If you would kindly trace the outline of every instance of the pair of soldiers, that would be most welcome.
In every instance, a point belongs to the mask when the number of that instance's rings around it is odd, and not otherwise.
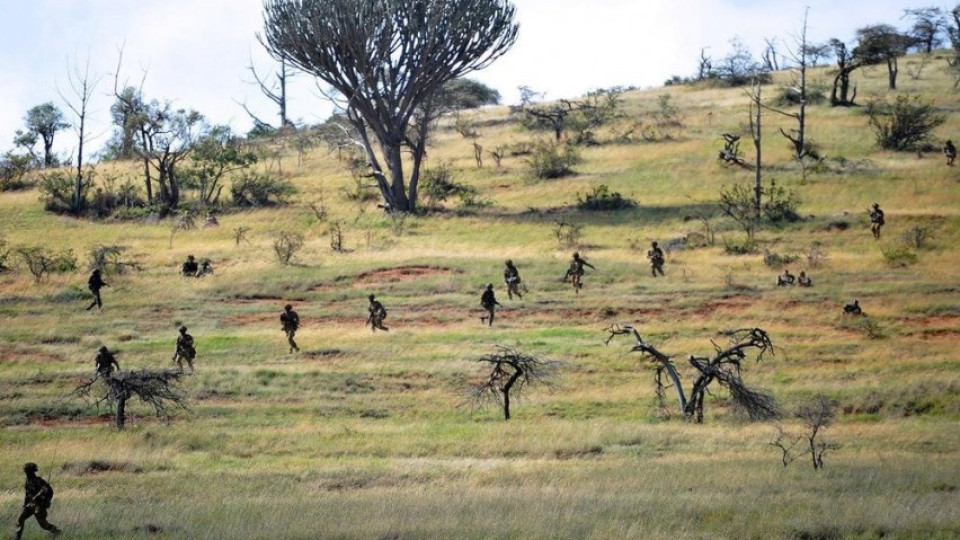
[[[881,235],[881,229],[885,222],[884,212],[880,208],[878,203],[873,203],[872,208],[869,214],[871,225],[871,231],[875,239],[880,239]]]
[[[47,520],[47,515],[53,499],[54,491],[51,485],[37,474],[39,469],[35,463],[26,463],[23,468],[26,478],[24,488],[25,494],[21,512],[17,519],[16,530],[14,540],[21,540],[26,521],[31,517],[35,518],[40,527],[55,535],[59,535],[62,531]]]
[[[198,263],[192,254],[187,256],[187,260],[181,265],[181,275],[185,277],[201,277],[205,275],[212,275],[213,273],[212,262],[208,259],[204,259],[202,263]]]
[[[521,299],[523,298],[520,289],[522,282],[519,272],[512,260],[509,259],[505,261],[505,266],[503,276],[504,282],[507,288],[508,296],[512,301],[514,295]],[[489,327],[494,323],[496,307],[501,305],[496,299],[492,283],[488,283],[481,295],[480,302],[481,308],[487,312],[487,315],[481,317],[481,322],[487,322]]]
[[[788,269],[785,269],[783,274],[777,276],[777,286],[790,286],[795,283],[802,287],[812,287],[812,281],[804,271],[801,271],[798,277],[790,273]]]
[[[182,325],[179,329],[179,335],[176,344],[176,350],[172,360],[183,372],[183,363],[185,360],[192,373],[194,370],[194,366],[193,362],[196,356],[196,351],[193,337],[187,333],[187,327]],[[95,358],[95,376],[105,378],[111,377],[113,372],[122,369],[113,353],[105,346],[101,346]]]

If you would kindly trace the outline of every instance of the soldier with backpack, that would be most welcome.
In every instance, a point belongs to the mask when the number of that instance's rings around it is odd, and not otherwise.
[[[14,540],[20,540],[27,520],[31,517],[35,517],[41,528],[50,532],[54,535],[59,535],[62,531],[47,521],[47,514],[53,499],[54,491],[49,483],[37,475],[38,467],[35,463],[26,463],[23,468],[26,478],[24,487],[25,495],[21,512],[17,520],[17,526]]]

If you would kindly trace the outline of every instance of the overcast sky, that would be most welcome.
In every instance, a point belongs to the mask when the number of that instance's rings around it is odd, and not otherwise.
[[[120,80],[138,85],[145,74],[143,90],[148,99],[171,100],[179,107],[196,109],[216,123],[228,123],[244,133],[252,124],[238,102],[245,103],[264,119],[275,122],[276,110],[249,82],[247,67],[251,61],[266,73],[273,65],[255,37],[262,27],[262,0],[0,0],[3,27],[0,33],[0,152],[10,149],[14,132],[22,127],[25,110],[50,100],[66,112],[60,93],[71,95],[68,74],[89,61],[90,78],[101,78],[91,112],[92,132],[101,135],[92,145],[99,149],[106,141],[110,125],[109,109],[120,48],[124,49]],[[515,0],[520,26],[519,40],[507,55],[473,77],[499,90],[508,104],[517,101],[517,86],[524,85],[546,93],[548,99],[578,96],[589,90],[617,85],[646,87],[658,86],[672,74],[692,75],[702,46],[714,57],[723,57],[729,49],[729,40],[738,35],[758,57],[765,37],[787,40],[798,32],[805,7],[809,6],[809,40],[822,41],[834,36],[849,40],[857,27],[880,22],[906,27],[901,18],[904,8],[945,4],[927,1],[853,0]],[[300,121],[319,122],[331,112],[314,87],[313,78],[302,74],[292,83],[288,116]],[[64,136],[56,146],[59,152],[72,152],[73,140]]]

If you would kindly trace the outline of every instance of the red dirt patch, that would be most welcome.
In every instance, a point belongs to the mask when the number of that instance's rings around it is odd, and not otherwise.
[[[461,270],[440,266],[416,265],[408,265],[389,268],[383,268],[361,273],[353,277],[354,283],[391,282],[413,280],[426,276],[450,274],[455,273],[462,273]],[[338,281],[350,279],[350,277],[341,277],[336,279]]]

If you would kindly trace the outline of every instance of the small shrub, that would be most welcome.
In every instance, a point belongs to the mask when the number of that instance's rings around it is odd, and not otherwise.
[[[532,175],[539,179],[554,179],[576,174],[572,167],[581,160],[574,146],[567,144],[544,140],[536,142],[530,155],[526,160]]]
[[[302,249],[304,242],[303,236],[299,234],[284,231],[278,234],[273,243],[274,252],[278,262],[283,265],[290,265],[295,257],[296,253]]]
[[[799,198],[794,191],[785,189],[771,181],[770,187],[766,190],[761,209],[764,218],[771,223],[792,222],[800,221],[802,217],[796,212],[800,202]]]
[[[781,86],[778,90],[776,95],[773,100],[775,105],[781,107],[798,106],[802,103],[799,89],[791,86]],[[806,99],[807,105],[818,105],[826,102],[827,98],[825,87],[818,85],[812,85],[808,84],[807,87]]]
[[[28,180],[27,173],[32,169],[34,161],[32,157],[28,155],[17,155],[10,152],[0,156],[0,192],[20,190],[25,189],[32,186],[32,182]]]
[[[935,128],[944,123],[946,119],[944,115],[938,113],[932,104],[920,102],[919,96],[898,95],[893,103],[875,100],[868,104],[867,109],[870,124],[875,130],[875,138],[878,146],[882,149],[900,151],[912,151],[929,138]]]
[[[882,248],[881,251],[887,264],[892,267],[906,267],[917,263],[918,257],[916,253],[906,246],[895,246],[897,247]]]
[[[758,248],[756,241],[752,238],[748,237],[741,242],[731,241],[724,238],[724,252],[729,255],[747,255],[756,253]]]
[[[586,194],[585,198],[581,198],[578,193],[577,209],[584,210],[597,211],[626,209],[636,207],[637,203],[631,199],[624,197],[618,192],[611,192],[606,184],[602,184],[593,188],[591,193]]]
[[[767,249],[764,249],[763,260],[765,265],[771,268],[783,268],[783,267],[799,260],[800,256],[790,255],[782,255],[772,252]]]
[[[816,268],[820,266],[827,256],[822,250],[819,242],[813,242],[806,256],[808,266],[812,268]]]
[[[583,230],[583,225],[570,220],[560,219],[555,221],[554,234],[561,248],[567,248],[579,245]]]
[[[288,181],[276,178],[270,174],[251,171],[247,171],[232,182],[231,189],[231,196],[235,206],[246,207],[268,206],[274,204],[284,204],[287,198],[297,192],[295,186]]]
[[[89,256],[88,269],[99,269],[106,274],[120,274],[124,273],[128,270],[141,270],[140,264],[136,262],[123,260],[123,253],[129,249],[125,246],[113,245],[98,245],[91,249]]]
[[[916,250],[922,249],[928,245],[931,236],[928,228],[917,226],[914,227],[904,232],[902,237],[905,245]]]
[[[78,267],[77,259],[72,250],[68,249],[56,252],[41,246],[20,246],[14,250],[28,270],[35,278],[35,282],[39,283],[45,275],[56,273],[64,273],[76,271]]]
[[[453,180],[454,170],[449,162],[441,162],[438,167],[427,169],[423,172],[420,185],[421,193],[428,204],[434,205],[446,201],[451,197],[458,197],[462,200],[466,197],[477,195],[477,189],[471,186],[458,183]]]
[[[41,194],[45,210],[59,214],[65,214],[72,211],[75,185],[75,180],[68,172],[61,170],[51,170],[39,175],[38,187]],[[90,184],[85,184],[82,196],[86,199],[86,189]]]

